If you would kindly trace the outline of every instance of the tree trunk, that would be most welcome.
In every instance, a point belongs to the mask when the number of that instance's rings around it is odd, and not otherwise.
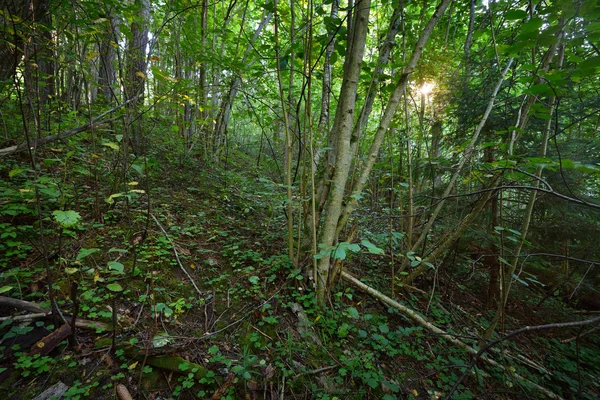
[[[128,130],[131,134],[129,138],[133,147],[133,151],[138,154],[141,150],[141,123],[138,109],[140,102],[143,103],[143,96],[144,92],[147,68],[147,62],[146,51],[148,43],[148,31],[150,12],[150,5],[149,0],[135,0],[135,4],[139,11],[136,20],[132,23],[131,30],[132,36],[127,46],[126,80],[125,81],[125,96],[126,100],[137,99],[128,104],[127,110],[127,124],[126,133]]]
[[[353,189],[349,200],[337,225],[336,232],[339,233],[356,207],[362,192],[367,182],[378,155],[386,133],[411,75],[417,65],[426,44],[433,30],[452,0],[442,0],[418,39],[410,59],[398,81],[394,90],[389,99],[370,149],[367,160]]]
[[[10,79],[14,76],[17,67],[23,56],[23,50],[24,38],[29,37],[28,24],[37,22],[42,20],[48,11],[48,0],[4,0],[0,7],[0,26],[3,26],[0,30],[0,82]],[[6,14],[8,18],[1,16]]]
[[[347,50],[344,66],[343,80],[332,132],[335,146],[333,152],[335,153],[334,172],[332,179],[331,192],[328,199],[325,218],[322,225],[319,242],[326,249],[331,249],[336,240],[336,229],[342,209],[342,201],[351,163],[350,142],[356,105],[356,95],[365,47],[370,11],[370,0],[363,0],[357,4],[354,17],[352,39]],[[331,253],[326,251],[317,264],[317,280],[316,284],[317,300],[320,305],[324,305],[330,290],[331,281],[329,277]]]
[[[109,14],[106,26],[106,31],[101,35],[99,45],[98,43],[99,53],[98,84],[98,93],[101,101],[111,104],[117,100],[116,94],[114,90],[116,80],[115,65],[116,54],[114,50],[113,43],[118,43],[119,26],[117,22],[118,17]]]
[[[331,32],[328,37],[329,41],[325,53],[325,58],[323,70],[321,106],[321,110],[318,125],[319,129],[323,131],[327,130],[329,126],[329,116],[330,100],[331,88],[332,70],[331,57],[334,50],[336,32]],[[332,20],[337,20],[339,7],[339,0],[333,0],[331,7],[330,16]]]

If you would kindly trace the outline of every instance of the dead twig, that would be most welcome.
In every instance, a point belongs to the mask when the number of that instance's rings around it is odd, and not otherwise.
[[[197,292],[202,298],[204,295],[199,289],[194,281],[181,262],[176,248],[170,237],[166,231],[155,216],[152,213],[151,216],[163,233],[171,245],[175,255],[177,262],[181,269],[190,281]]]

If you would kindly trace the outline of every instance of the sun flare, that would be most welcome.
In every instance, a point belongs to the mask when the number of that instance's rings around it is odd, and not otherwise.
[[[426,96],[430,94],[433,90],[435,88],[435,84],[431,82],[424,82],[417,90],[420,95]]]

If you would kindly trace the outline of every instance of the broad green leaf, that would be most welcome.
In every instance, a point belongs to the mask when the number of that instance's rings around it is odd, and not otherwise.
[[[333,258],[336,259],[345,260],[346,258],[346,246],[344,246],[340,245],[336,247],[332,255]]]
[[[589,58],[582,62],[579,66],[579,68],[584,69],[600,67],[600,56],[595,56]]]
[[[538,85],[534,85],[527,90],[530,93],[535,95],[544,94],[549,94],[553,93],[551,88],[550,85],[546,84],[536,84]]]
[[[114,261],[109,261],[107,264],[109,268],[109,269],[114,270],[121,274],[124,273],[124,265],[121,263]]]
[[[520,20],[526,18],[528,15],[526,11],[520,10],[508,10],[504,15],[504,17],[508,20]]]
[[[357,319],[359,318],[359,314],[356,308],[352,307],[350,307],[347,309],[348,315],[352,318]]]
[[[0,293],[5,293],[13,289],[13,287],[11,286],[3,286],[1,287],[0,288]]]
[[[524,32],[532,31],[536,31],[543,26],[544,22],[542,18],[536,17],[531,19],[527,22],[521,26],[521,31]]]
[[[118,151],[120,148],[118,144],[113,142],[105,142],[101,144],[114,150]]]
[[[76,258],[77,261],[80,261],[92,254],[100,251],[100,249],[96,248],[87,249],[85,248],[81,248]]]
[[[71,275],[79,271],[79,270],[80,269],[76,268],[67,267],[66,269],[65,267],[65,272],[70,275]]]
[[[349,244],[347,247],[348,250],[357,253],[355,252],[360,252],[360,246],[357,244]]]
[[[154,347],[163,347],[174,341],[174,340],[165,333],[161,333],[153,338],[153,343]],[[215,347],[217,346],[212,346]]]
[[[15,176],[20,174],[25,171],[22,169],[14,169],[10,171],[9,172],[9,178],[11,178],[11,179]]]
[[[53,212],[54,218],[63,228],[70,228],[76,226],[81,220],[81,216],[78,212],[70,210],[66,211],[57,210]]]
[[[381,255],[385,254],[385,251],[382,249],[376,246],[368,240],[365,239],[361,241],[361,244],[365,247],[366,247],[369,252],[369,253]]]
[[[111,283],[106,286],[108,290],[115,292],[119,292],[123,291],[123,289],[121,285],[117,283]]]

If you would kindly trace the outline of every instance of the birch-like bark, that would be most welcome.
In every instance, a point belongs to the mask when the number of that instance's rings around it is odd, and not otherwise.
[[[384,68],[388,63],[391,52],[395,45],[395,39],[400,27],[401,20],[403,9],[403,2],[400,2],[393,12],[385,39],[381,47],[376,66],[375,71],[373,71],[372,77],[366,97],[358,119],[354,127],[351,140],[351,153],[355,154],[358,147],[359,140],[366,126],[372,111],[374,101],[377,95],[380,78],[384,71]]]
[[[358,204],[358,199],[367,182],[376,160],[382,143],[391,121],[396,111],[401,98],[404,92],[410,76],[416,67],[426,44],[434,29],[438,22],[452,0],[442,0],[421,34],[416,44],[411,57],[407,65],[404,69],[389,99],[369,151],[367,159],[358,179],[355,183],[352,193],[344,209],[336,228],[336,234],[338,234],[346,223]]]
[[[330,194],[326,207],[326,214],[322,227],[319,241],[326,249],[331,247],[337,238],[336,229],[339,217],[341,212],[345,186],[348,178],[351,160],[350,143],[356,104],[356,95],[364,53],[370,10],[370,0],[361,0],[356,5],[353,26],[352,39],[347,52],[344,67],[343,81],[333,127],[332,132],[333,137],[337,138],[335,163]],[[331,254],[327,253],[318,261],[316,289],[317,300],[320,305],[324,304],[330,288],[328,288]]]

